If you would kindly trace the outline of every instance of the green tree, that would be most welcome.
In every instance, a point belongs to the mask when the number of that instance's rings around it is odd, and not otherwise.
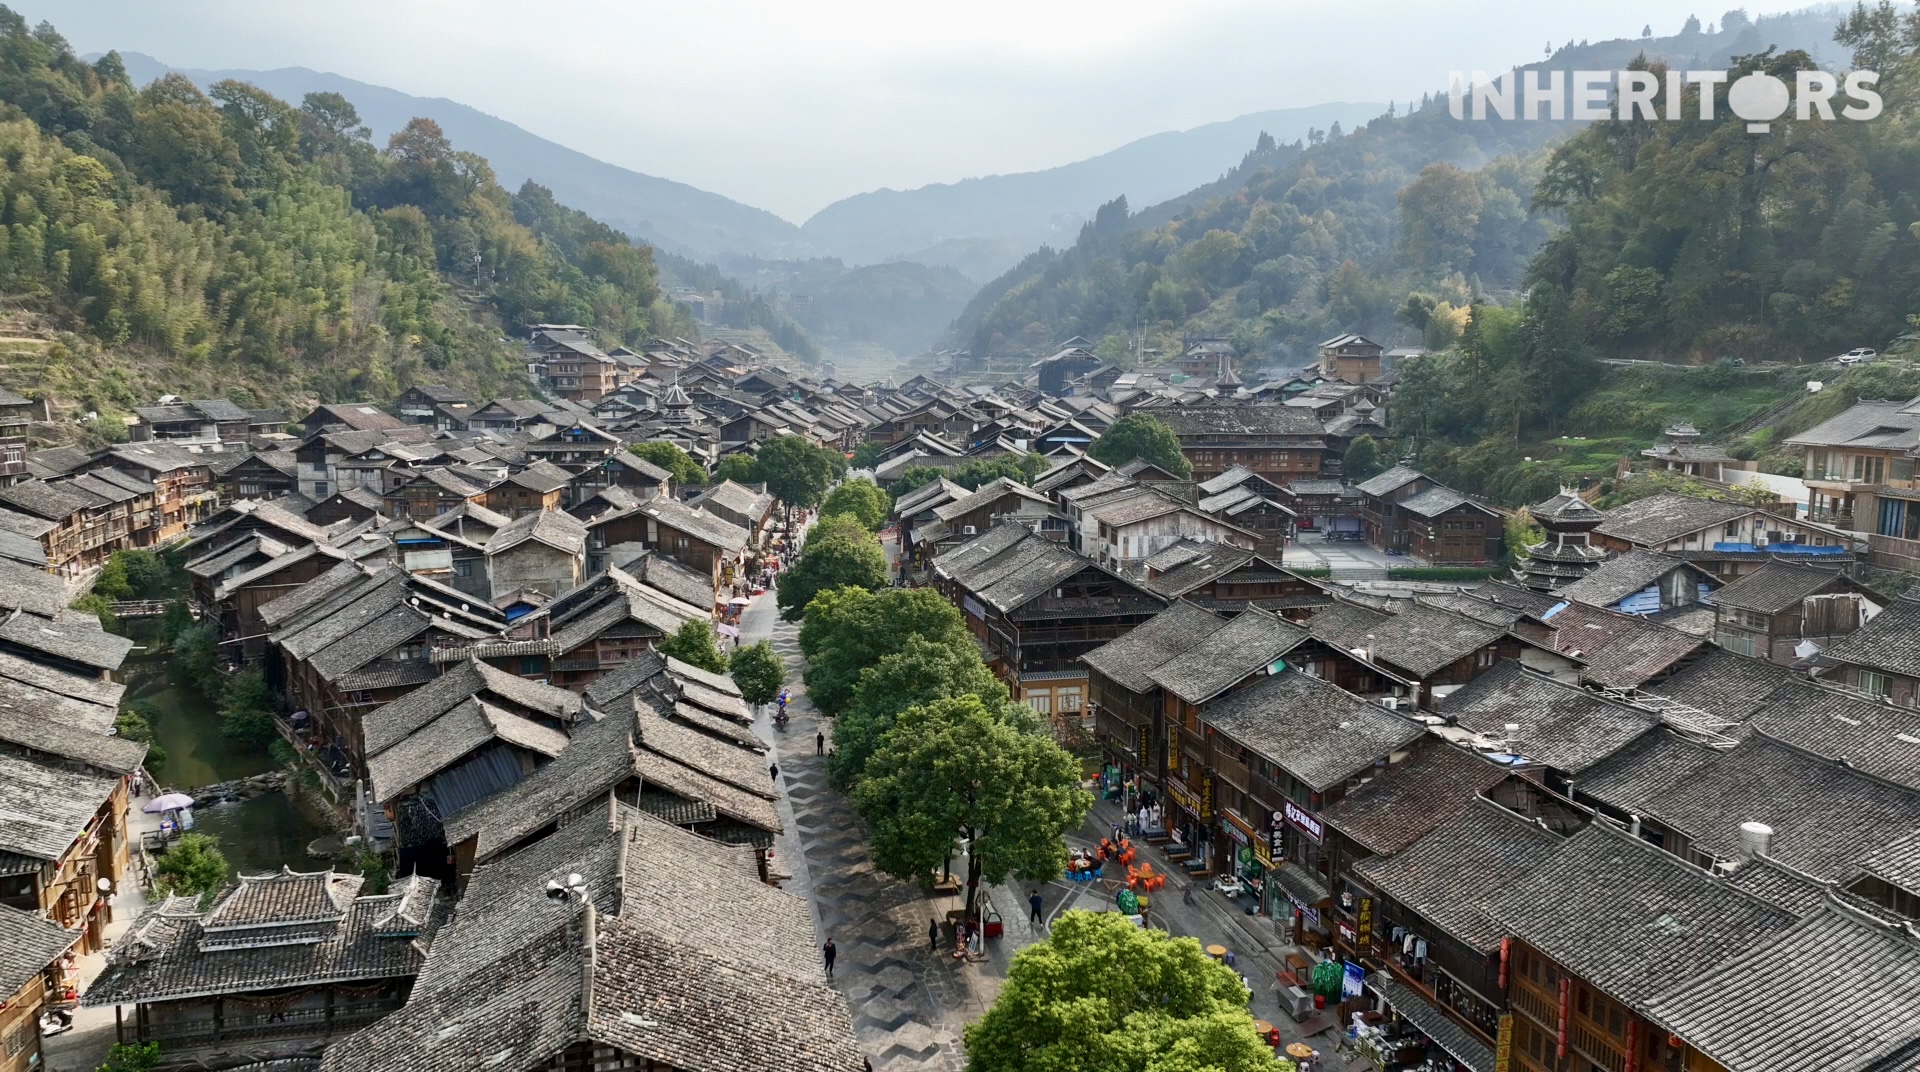
[[[167,598],[180,592],[185,584],[184,572],[162,555],[154,552],[134,549],[117,551],[109,558],[108,568],[117,566],[127,585],[128,595],[111,597],[116,599],[129,598],[146,600]]]
[[[857,478],[842,483],[829,492],[821,506],[821,517],[844,515],[852,517],[870,531],[876,531],[885,525],[892,504],[889,495],[869,479]]]
[[[786,665],[769,640],[764,640],[737,649],[730,655],[729,672],[747,702],[757,706],[774,701],[786,680]]]
[[[738,452],[724,456],[720,459],[713,470],[712,479],[715,483],[728,480],[741,484],[760,484],[756,459],[753,455],[745,452]]]
[[[130,583],[127,562],[123,556],[126,552],[115,552],[103,565],[92,586],[91,592],[109,601],[119,601],[133,598],[133,589]]]
[[[956,837],[964,840],[968,856],[968,910],[973,908],[981,882],[1002,883],[1011,875],[1044,882],[1058,876],[1067,861],[1063,836],[1078,827],[1093,804],[1093,795],[1081,787],[1079,763],[1034,726],[1027,708],[1010,704],[991,708],[971,694],[902,711],[869,762],[854,795],[854,804],[869,828],[876,867],[899,878],[919,880],[950,859]]]
[[[956,644],[950,636],[941,641],[910,634],[902,647],[862,670],[849,703],[839,712],[834,725],[835,754],[830,763],[832,779],[843,790],[856,784],[900,713],[908,708],[964,695],[974,695],[993,708],[1008,701],[1007,688],[986,666],[972,643]]]
[[[757,455],[756,466],[760,479],[781,502],[789,517],[793,508],[808,508],[818,505],[828,489],[845,471],[845,458],[840,452],[813,444],[801,436],[779,436],[763,445]]]
[[[1088,454],[1097,460],[1112,466],[1124,465],[1138,458],[1158,466],[1182,478],[1191,476],[1191,465],[1181,452],[1179,440],[1169,427],[1145,413],[1130,413],[1115,422],[1089,447]]]
[[[115,1043],[109,1050],[106,1061],[97,1067],[96,1072],[150,1072],[158,1066],[162,1056],[160,1046],[157,1042],[141,1043]]]
[[[225,886],[230,872],[228,862],[219,848],[217,839],[209,835],[193,832],[184,835],[173,842],[154,864],[154,882],[157,893],[197,896],[205,900]]]
[[[250,669],[228,676],[220,687],[219,706],[222,733],[230,739],[263,749],[278,736],[272,721],[272,694],[260,670]]]
[[[1398,192],[1401,249],[1417,271],[1431,277],[1468,269],[1474,256],[1473,241],[1484,202],[1474,177],[1451,163],[1437,163],[1425,167],[1414,181]]]
[[[216,699],[220,680],[217,635],[206,625],[194,625],[181,630],[174,640],[172,658],[169,665],[169,675],[177,686],[197,691],[211,699]]]
[[[157,776],[164,765],[167,757],[165,749],[155,741],[151,717],[151,701],[135,701],[127,709],[123,709],[116,717],[113,728],[116,735],[128,740],[147,744],[148,748],[143,764],[146,770]]]
[[[78,597],[70,604],[71,608],[95,615],[104,629],[112,631],[117,628],[118,620],[113,611],[108,597],[96,591]]]
[[[1525,559],[1527,549],[1545,542],[1546,536],[1545,531],[1524,507],[1509,514],[1504,523],[1506,557],[1509,568],[1516,566]]]
[[[887,444],[874,441],[864,441],[856,446],[850,463],[852,468],[859,469],[873,469],[878,465],[882,454],[887,449]]]
[[[628,449],[631,453],[668,471],[676,483],[685,486],[697,486],[705,483],[708,478],[704,469],[684,450],[672,442],[657,440],[631,444]]]
[[[1388,466],[1381,460],[1378,442],[1371,435],[1363,435],[1356,438],[1349,446],[1344,456],[1343,478],[1354,483],[1362,482],[1384,470]]]
[[[1119,913],[1073,910],[1056,917],[1046,939],[1016,953],[996,1002],[980,1020],[967,1026],[964,1037],[970,1072],[1293,1072],[1288,1062],[1278,1061],[1254,1029],[1247,989],[1233,970],[1209,957],[1195,939],[1137,927]]]
[[[811,700],[822,710],[835,715],[849,704],[863,671],[888,655],[903,649],[910,637],[919,636],[955,649],[975,644],[959,612],[934,589],[883,588],[876,591],[852,587],[825,589],[808,604],[798,641],[806,660],[805,679]]]
[[[889,580],[885,555],[878,540],[859,519],[847,514],[831,514],[821,518],[810,531],[799,559],[780,579],[777,590],[777,604],[785,621],[799,621],[806,613],[810,602],[822,591],[846,587],[876,589],[885,587]]]
[[[729,665],[728,655],[720,650],[716,634],[710,622],[703,618],[687,620],[672,634],[662,639],[658,644],[659,653],[714,673],[726,673]]]
[[[889,492],[895,500],[902,498],[914,491],[941,479],[944,473],[942,469],[930,466],[908,466],[889,487]]]

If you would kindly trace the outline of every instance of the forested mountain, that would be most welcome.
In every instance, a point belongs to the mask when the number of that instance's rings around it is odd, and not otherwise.
[[[686,184],[615,166],[541,137],[511,123],[449,99],[420,97],[329,73],[300,68],[265,70],[203,70],[171,68],[158,59],[131,52],[121,57],[137,88],[170,73],[182,74],[206,91],[220,81],[244,81],[291,102],[313,93],[334,93],[352,101],[377,145],[418,117],[432,118],[456,145],[487,158],[500,182],[511,190],[530,179],[550,188],[558,199],[659,248],[705,261],[722,254],[786,257],[811,255],[815,249],[797,226],[771,213]]]
[[[7,384],[111,415],[165,392],[214,391],[263,405],[316,397],[389,397],[407,383],[445,380],[492,392],[518,377],[519,344],[503,338],[504,326],[547,320],[590,323],[610,341],[638,342],[651,332],[691,330],[660,297],[651,251],[529,184],[510,196],[481,156],[455,147],[433,120],[414,119],[377,148],[351,102],[335,94],[310,94],[296,107],[244,82],[220,82],[206,94],[182,76],[167,76],[138,91],[116,55],[85,64],[49,25],[30,30],[18,14],[0,7],[0,223],[6,230],[0,277],[11,315],[67,330],[40,361],[10,365]]]
[[[1392,341],[1449,343],[1465,322],[1463,307],[1475,297],[1512,297],[1530,259],[1552,232],[1560,208],[1533,203],[1550,144],[1574,132],[1572,123],[1453,120],[1441,96],[1402,116],[1390,111],[1349,132],[1334,127],[1291,146],[1263,139],[1231,175],[1169,203],[1130,215],[1124,202],[1109,204],[1065,250],[1041,249],[983,289],[957,321],[952,343],[980,353],[1036,355],[1073,334],[1097,340],[1106,356],[1124,358],[1137,335],[1164,354],[1185,331],[1230,335],[1242,354],[1260,363],[1307,359],[1314,342],[1343,330],[1362,330]],[[1750,21],[1733,12],[1710,34],[1694,22],[1674,37],[1574,43],[1552,50],[1541,66],[1563,71],[1620,69],[1644,55],[1697,69],[1725,64],[1735,50],[1761,52],[1770,44],[1845,53],[1830,43],[1836,12],[1814,11]]]
[[[821,249],[856,264],[892,259],[950,266],[977,281],[998,276],[1039,244],[1068,241],[1098,205],[1122,195],[1139,205],[1174,197],[1227,171],[1263,130],[1289,141],[1311,129],[1362,122],[1384,109],[1384,104],[1332,103],[1260,112],[1183,131],[1156,133],[1086,160],[1037,171],[980,177],[904,190],[881,189],[836,201],[807,220],[802,229]]]

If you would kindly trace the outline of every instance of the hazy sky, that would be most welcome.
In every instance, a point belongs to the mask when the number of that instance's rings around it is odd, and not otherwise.
[[[10,0],[31,22],[49,18],[82,53],[117,48],[193,68],[311,67],[419,95],[451,97],[612,163],[697,185],[800,221],[827,203],[857,192],[1053,166],[1106,151],[1134,138],[1267,109],[1332,101],[1403,100],[1444,87],[1448,70],[1496,69],[1539,58],[1547,40],[1634,36],[1649,22],[1659,34],[1675,33],[1690,12],[1717,23],[1723,4],[1698,9],[1672,0],[1611,0],[1606,4],[1500,0],[1267,0],[1040,0],[735,2],[731,0],[516,0],[168,0]],[[1806,5],[1746,0],[1753,15]]]

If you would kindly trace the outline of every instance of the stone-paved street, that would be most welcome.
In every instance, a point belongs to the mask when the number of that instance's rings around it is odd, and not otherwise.
[[[742,619],[743,644],[769,637],[789,666],[790,722],[783,730],[772,725],[771,706],[759,719],[758,732],[773,742],[784,793],[779,803],[788,831],[777,843],[777,865],[792,875],[785,887],[810,899],[820,933],[834,938],[838,952],[834,985],[847,998],[858,1037],[875,1070],[959,1070],[965,1064],[960,1042],[965,1024],[983,1015],[997,994],[1012,955],[1043,935],[1028,924],[1027,885],[995,887],[991,892],[1004,921],[1005,937],[987,944],[987,960],[957,963],[944,943],[939,953],[928,950],[927,923],[960,906],[960,898],[927,898],[910,886],[876,871],[868,857],[862,827],[850,801],[828,785],[824,757],[816,756],[816,732],[832,733],[809,702],[801,678],[796,626],[779,621],[771,592],[755,600]],[[1283,955],[1292,949],[1265,918],[1248,917],[1216,893],[1197,891],[1192,906],[1181,903],[1177,876],[1155,902],[1155,924],[1175,933],[1229,946],[1253,989],[1253,1014],[1277,1024],[1288,1042],[1301,1038],[1297,1025],[1280,1012],[1273,984]],[[1060,878],[1041,887],[1047,919],[1071,908],[1113,911],[1114,883],[1081,885]],[[1120,817],[1117,806],[1102,801],[1074,841],[1091,845]],[[1306,1040],[1331,1056],[1334,1036],[1323,1034]]]

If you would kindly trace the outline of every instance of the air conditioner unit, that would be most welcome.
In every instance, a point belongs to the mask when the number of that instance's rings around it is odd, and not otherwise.
[[[969,525],[962,528],[962,535],[969,536],[973,536],[977,534],[977,530],[976,526]]]
[[[1380,705],[1389,710],[1400,710],[1404,702],[1403,698],[1395,696],[1384,696],[1379,699]]]

